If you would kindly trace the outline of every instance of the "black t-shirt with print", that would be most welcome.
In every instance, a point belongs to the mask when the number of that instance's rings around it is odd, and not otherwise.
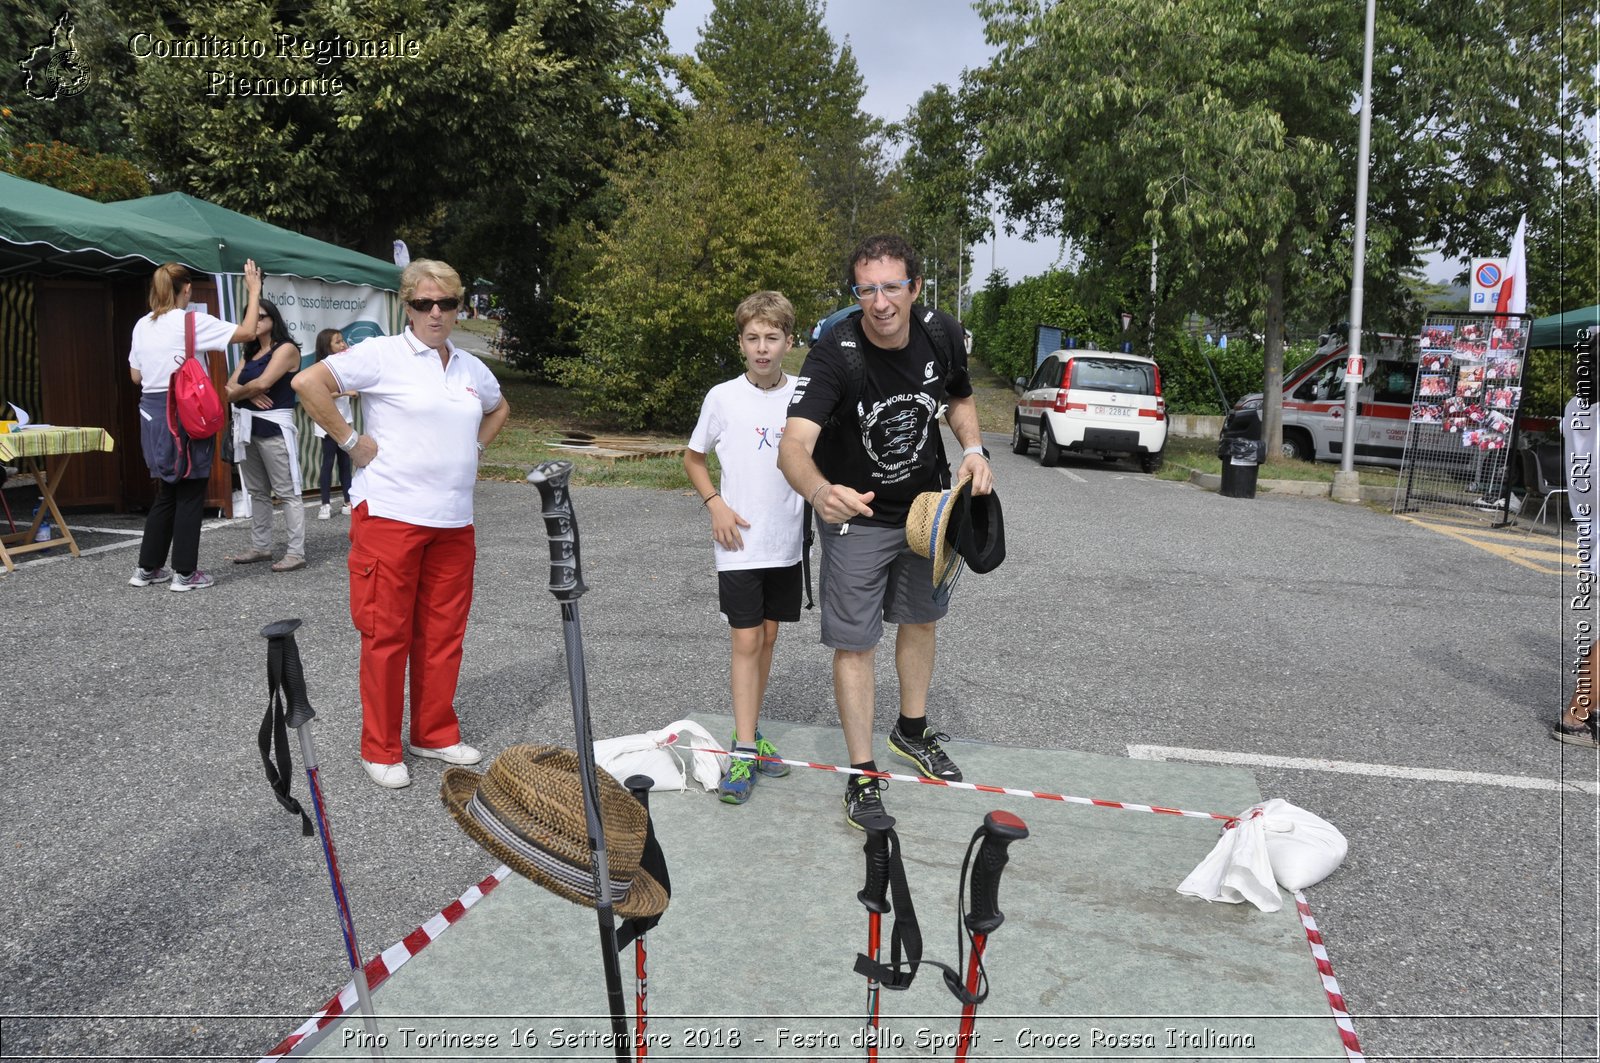
[[[884,350],[868,342],[858,321],[853,329],[835,327],[812,348],[803,364],[788,413],[824,426],[837,411],[841,432],[824,431],[816,452],[819,469],[830,480],[861,492],[874,491],[873,518],[855,518],[864,523],[903,527],[913,499],[921,492],[941,489],[936,414],[949,397],[962,398],[972,395],[964,344],[952,343],[947,377],[941,378],[930,335],[920,320],[926,309],[914,307],[909,344],[901,350]],[[860,400],[854,413],[841,408],[850,397],[846,356],[839,346],[853,333],[858,341],[866,370]],[[950,338],[961,336],[961,326],[946,315],[941,319]]]

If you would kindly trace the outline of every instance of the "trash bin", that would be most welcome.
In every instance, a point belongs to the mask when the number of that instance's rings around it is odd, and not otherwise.
[[[1230,413],[1224,423],[1217,452],[1222,464],[1220,494],[1226,497],[1243,498],[1255,498],[1259,468],[1264,456],[1262,437],[1263,426],[1259,409],[1247,409]]]

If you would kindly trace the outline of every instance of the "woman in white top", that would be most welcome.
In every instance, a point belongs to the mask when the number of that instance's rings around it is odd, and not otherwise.
[[[137,588],[170,581],[170,591],[180,592],[211,587],[214,579],[197,567],[198,550],[205,491],[215,451],[215,439],[192,441],[189,467],[179,476],[175,441],[169,429],[166,410],[170,377],[186,357],[185,311],[192,297],[192,280],[185,266],[166,262],[152,276],[148,302],[151,311],[134,325],[129,361],[132,381],[140,386],[141,448],[151,475],[157,482],[157,494],[146,520],[138,564],[129,583]],[[246,260],[244,276],[249,300],[242,323],[235,325],[202,312],[194,312],[196,356],[204,360],[206,351],[219,349],[254,336],[263,276],[253,260]],[[170,550],[172,569],[166,567]]]
[[[449,342],[464,291],[459,275],[444,262],[418,258],[403,271],[400,292],[409,326],[399,335],[370,338],[297,374],[292,384],[307,415],[349,453],[354,465],[349,564],[351,620],[361,635],[359,679],[363,716],[361,758],[368,775],[380,786],[395,788],[411,783],[401,739],[409,670],[410,722],[407,745],[413,755],[463,765],[477,763],[483,754],[463,741],[454,702],[472,593],[475,556],[473,493],[480,456],[505,423],[510,409],[493,374],[479,358]],[[344,421],[334,401],[342,391],[361,395],[365,431],[359,434]]]

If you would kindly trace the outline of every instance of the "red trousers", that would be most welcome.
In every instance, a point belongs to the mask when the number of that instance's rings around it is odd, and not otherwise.
[[[431,528],[369,515],[364,502],[351,513],[349,566],[351,619],[361,636],[359,682],[363,714],[361,758],[375,764],[393,764],[402,761],[401,728],[404,713],[406,670],[410,667],[410,745],[426,748],[447,747],[462,740],[454,704],[464,636],[472,598],[475,555],[475,528]]]

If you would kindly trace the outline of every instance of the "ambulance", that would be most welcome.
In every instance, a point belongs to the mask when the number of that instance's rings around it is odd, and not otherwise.
[[[1416,339],[1372,332],[1363,335],[1362,356],[1366,363],[1364,379],[1357,392],[1354,460],[1364,464],[1400,466],[1403,460],[1418,366]],[[1316,353],[1284,377],[1282,455],[1299,460],[1340,461],[1343,455],[1345,418],[1345,372],[1349,346],[1343,332],[1326,334]],[[1263,399],[1262,393],[1251,393],[1235,403],[1233,410],[1260,409]]]

